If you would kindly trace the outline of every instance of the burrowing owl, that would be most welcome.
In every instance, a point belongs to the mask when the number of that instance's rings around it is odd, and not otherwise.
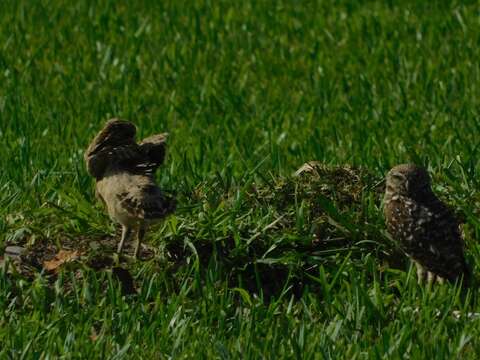
[[[463,243],[459,228],[459,223],[452,212],[432,191],[428,172],[421,167],[411,164],[397,165],[388,172],[386,179],[386,190],[384,202],[384,213],[388,230],[392,237],[399,241],[404,250],[416,265],[419,284],[424,281],[433,282],[437,281],[441,283],[445,280],[454,281],[462,277],[465,285],[469,279],[469,270],[464,258]]]
[[[175,210],[175,199],[165,195],[155,183],[154,173],[164,160],[166,147],[166,134],[161,134],[150,136],[137,144],[135,140],[136,128],[131,122],[117,119],[113,119],[108,121],[104,127],[95,137],[85,153],[85,159],[88,171],[96,180],[96,194],[106,206],[110,217],[122,225],[122,235],[118,248],[118,253],[121,253],[124,243],[136,232],[137,242],[134,252],[134,257],[138,256],[140,245],[148,225],[163,218]]]

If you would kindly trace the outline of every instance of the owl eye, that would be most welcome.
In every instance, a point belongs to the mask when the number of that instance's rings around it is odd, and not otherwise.
[[[393,179],[395,179],[397,181],[403,181],[405,180],[404,176],[403,176],[399,174],[395,173],[391,175]]]

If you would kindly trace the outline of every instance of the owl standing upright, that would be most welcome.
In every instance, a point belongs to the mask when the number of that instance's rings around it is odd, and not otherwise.
[[[108,121],[104,127],[91,142],[85,154],[85,159],[87,170],[96,180],[96,194],[105,205],[111,218],[122,225],[122,235],[117,251],[121,254],[125,241],[136,234],[137,242],[134,252],[134,257],[138,257],[139,249],[148,225],[165,217],[175,210],[175,200],[162,192],[155,182],[154,175],[157,168],[163,163],[166,147],[166,134],[158,134],[149,137],[137,144],[135,140],[136,128],[131,122],[117,119],[113,119]]]
[[[464,257],[463,243],[459,227],[459,223],[454,214],[432,191],[428,172],[424,168],[411,164],[397,165],[389,171],[386,177],[386,189],[384,201],[384,213],[388,231],[395,240],[399,241],[404,250],[417,266],[418,283],[422,283],[426,280],[430,283],[437,281],[441,283],[447,280],[453,282],[462,278],[465,285],[468,281],[470,273]]]

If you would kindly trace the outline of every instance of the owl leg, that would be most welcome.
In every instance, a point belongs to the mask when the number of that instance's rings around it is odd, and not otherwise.
[[[427,274],[427,283],[430,284],[434,284],[436,281],[437,277],[435,273],[428,271]]]
[[[441,285],[445,283],[445,278],[442,277],[437,275],[437,282]]]
[[[417,272],[417,274],[418,284],[421,285],[424,283],[426,276],[426,272],[422,265],[419,263],[415,261],[414,262],[416,266]]]
[[[122,225],[122,234],[120,242],[117,249],[117,253],[120,254],[121,254],[125,241],[128,237],[128,239],[130,238],[132,233],[132,229],[126,226]]]
[[[140,249],[141,243],[145,235],[146,231],[146,226],[147,225],[143,224],[139,226],[139,227],[137,235],[137,241],[134,252],[134,258],[138,258],[138,256]]]

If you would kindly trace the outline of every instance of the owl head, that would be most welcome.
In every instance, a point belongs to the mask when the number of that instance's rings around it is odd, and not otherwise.
[[[430,190],[430,177],[427,171],[422,167],[412,164],[402,164],[394,167],[389,171],[386,177],[386,193],[391,195],[395,194],[412,197]]]
[[[107,147],[113,147],[128,144],[135,142],[136,128],[134,124],[128,121],[115,118],[108,120],[103,129],[98,134],[90,146],[94,147],[89,151],[89,156]]]

